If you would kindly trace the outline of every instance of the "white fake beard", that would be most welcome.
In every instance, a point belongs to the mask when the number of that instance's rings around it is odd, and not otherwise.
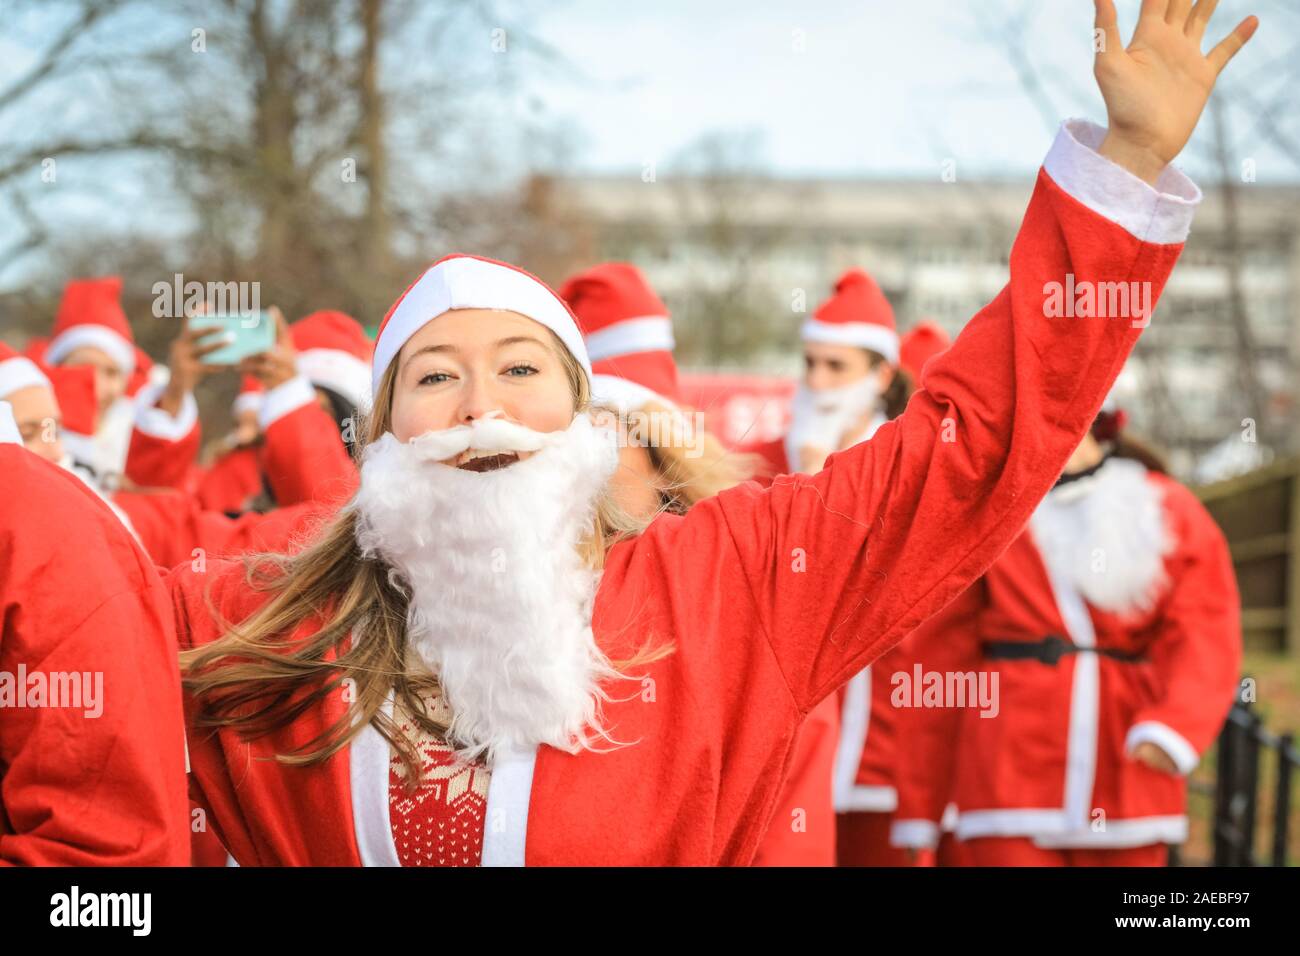
[[[356,500],[358,545],[367,556],[377,556],[392,567],[395,580],[409,595],[408,646],[437,676],[453,716],[448,741],[463,759],[531,749],[542,743],[573,753],[608,738],[600,723],[601,680],[618,676],[597,646],[591,627],[592,606],[600,575],[582,562],[576,547],[593,530],[596,504],[618,462],[616,436],[579,414],[567,430],[544,434],[494,418],[425,435],[404,444],[388,433],[365,450]],[[490,472],[473,472],[441,463],[469,449],[494,452],[533,451],[530,457]]]
[[[801,459],[801,450],[808,446],[831,452],[838,451],[845,434],[854,423],[879,404],[880,392],[875,375],[870,375],[860,381],[838,389],[814,391],[801,382],[792,401],[792,422],[784,443],[790,469],[798,471]]]
[[[1164,559],[1175,543],[1166,525],[1160,489],[1148,479],[1146,469],[1135,461],[1113,458],[1094,474],[1051,490],[1033,514],[1030,524],[1035,542],[1046,565],[1060,578],[1071,583],[1088,604],[1110,613],[1130,616],[1153,608],[1166,582]]]

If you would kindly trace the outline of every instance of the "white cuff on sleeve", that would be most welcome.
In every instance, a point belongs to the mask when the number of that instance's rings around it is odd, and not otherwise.
[[[166,386],[159,384],[149,384],[142,387],[135,397],[134,427],[142,433],[154,438],[171,442],[178,442],[184,439],[196,425],[198,421],[197,404],[192,394],[186,392],[179,411],[175,417],[156,405]]]
[[[311,383],[304,377],[300,375],[264,393],[258,414],[260,426],[264,431],[277,420],[302,407],[317,402],[317,395]]]
[[[1063,123],[1043,165],[1047,173],[1059,187],[1087,207],[1121,226],[1141,241],[1159,244],[1181,244],[1187,237],[1194,212],[1202,197],[1200,189],[1184,174],[1171,165],[1164,169],[1155,188],[1096,151],[1105,137],[1106,129],[1085,120],[1073,119]]]
[[[1153,721],[1143,721],[1134,725],[1128,732],[1125,743],[1125,751],[1131,754],[1140,743],[1148,742],[1155,744],[1171,758],[1182,775],[1188,775],[1199,763],[1199,755],[1194,747],[1179,733],[1164,723]]]
[[[917,819],[894,820],[891,826],[890,841],[892,846],[904,848],[928,849],[936,847],[939,839],[939,825],[931,820]]]

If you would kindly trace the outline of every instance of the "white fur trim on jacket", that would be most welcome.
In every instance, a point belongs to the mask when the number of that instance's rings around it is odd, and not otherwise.
[[[826,323],[810,317],[802,324],[801,335],[802,341],[855,346],[876,352],[892,365],[897,365],[899,360],[899,338],[896,332],[884,326],[872,323]]]
[[[95,347],[105,352],[118,366],[124,375],[130,375],[135,369],[135,355],[134,346],[117,333],[102,325],[85,324],[72,326],[57,336],[48,344],[44,360],[51,365],[57,365],[69,354],[81,347]]]
[[[1191,773],[1199,763],[1199,754],[1187,739],[1171,727],[1159,721],[1141,721],[1130,728],[1125,741],[1125,751],[1131,754],[1140,743],[1147,742],[1155,744],[1172,759],[1180,774],[1185,776]]]
[[[907,848],[929,849],[937,846],[940,834],[939,824],[933,821],[921,819],[906,819],[902,820],[894,820],[891,825],[890,842],[893,847]]]
[[[149,383],[136,394],[134,427],[142,433],[151,437],[170,442],[180,442],[194,429],[198,422],[198,413],[196,401],[191,393],[186,393],[175,417],[156,405],[166,387]]]
[[[389,791],[391,753],[389,744],[370,723],[353,738],[349,748],[349,766],[354,828],[359,852],[363,866],[401,866],[392,833]],[[536,750],[525,754],[514,752],[497,756],[492,765],[486,805],[481,862],[482,866],[524,866],[529,806],[536,755]],[[391,717],[393,702],[391,694],[383,706],[385,715]]]
[[[260,427],[265,431],[271,424],[293,412],[317,401],[317,396],[311,383],[306,377],[301,374],[265,392],[258,413]]]
[[[1105,128],[1081,119],[1069,119],[1062,124],[1043,164],[1048,176],[1063,190],[1084,205],[1120,226],[1141,241],[1159,244],[1176,244],[1186,241],[1195,209],[1202,199],[1201,190],[1183,173],[1171,165],[1162,172],[1154,188],[1127,170],[1097,152],[1107,132]]]

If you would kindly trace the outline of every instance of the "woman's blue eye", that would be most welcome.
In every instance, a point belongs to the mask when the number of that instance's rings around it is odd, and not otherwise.
[[[448,380],[449,376],[444,372],[433,372],[425,374],[420,380],[418,384],[439,384],[443,381]]]
[[[514,375],[518,372],[520,376],[527,375],[536,374],[538,370],[534,367],[525,363],[519,363],[509,367],[505,373],[509,375]]]

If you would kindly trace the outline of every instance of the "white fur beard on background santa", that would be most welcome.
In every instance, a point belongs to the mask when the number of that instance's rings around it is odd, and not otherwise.
[[[869,376],[850,385],[835,389],[813,391],[804,384],[799,385],[791,405],[792,421],[785,443],[788,466],[793,470],[799,470],[802,449],[809,447],[831,453],[838,450],[847,432],[858,420],[879,405],[880,391],[875,376]]]
[[[546,744],[572,752],[606,739],[600,723],[601,679],[617,676],[596,644],[591,627],[592,606],[600,574],[582,563],[577,545],[593,531],[597,501],[617,465],[616,436],[579,415],[568,429],[544,434],[494,418],[421,436],[405,444],[389,433],[365,450],[356,502],[359,547],[394,567],[400,585],[409,592],[408,645],[436,674],[453,715],[449,741],[465,759]],[[473,472],[441,463],[468,449],[493,452],[532,451],[532,456],[493,471]]]
[[[1031,517],[1030,525],[1035,541],[1049,569],[1062,580],[1070,583],[1091,606],[1119,615],[1149,611],[1167,583],[1164,561],[1176,544],[1167,527],[1160,490],[1148,478],[1145,467],[1133,460],[1111,458],[1095,473],[1051,490]]]

